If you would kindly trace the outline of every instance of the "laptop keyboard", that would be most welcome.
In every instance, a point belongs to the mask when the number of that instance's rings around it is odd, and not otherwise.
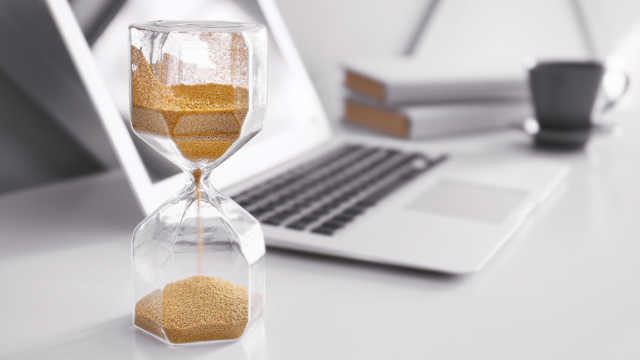
[[[404,153],[396,150],[356,145],[346,145],[339,148],[234,196],[234,200],[264,224],[280,226],[299,231],[309,231],[316,234],[331,235],[349,223],[383,198],[417,176],[443,161],[446,157],[430,158],[420,153]]]

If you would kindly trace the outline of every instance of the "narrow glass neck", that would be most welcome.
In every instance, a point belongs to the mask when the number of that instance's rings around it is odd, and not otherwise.
[[[189,180],[193,182],[197,188],[210,187],[210,178],[212,169],[197,169],[190,172]]]

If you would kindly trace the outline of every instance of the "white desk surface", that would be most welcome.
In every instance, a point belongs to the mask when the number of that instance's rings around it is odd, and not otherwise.
[[[546,203],[480,273],[462,278],[271,249],[267,253],[267,309],[262,323],[242,341],[217,346],[171,347],[133,329],[131,322],[132,300],[130,234],[142,217],[122,174],[117,171],[0,197],[0,359],[386,359],[395,358],[462,359],[640,359],[640,120],[635,116],[626,116],[624,137],[595,139],[585,151],[566,153],[537,152],[536,156],[553,157],[571,163],[572,172],[564,186]],[[435,145],[471,151],[486,148],[532,155],[527,137],[511,130],[458,139],[435,141]]]

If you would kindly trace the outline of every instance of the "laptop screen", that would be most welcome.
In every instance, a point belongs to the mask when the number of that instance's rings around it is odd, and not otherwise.
[[[234,1],[230,0],[129,0],[122,8],[95,43],[92,49],[97,66],[121,115],[127,122],[129,118],[129,58],[128,27],[130,23],[157,20],[218,20],[262,23],[268,25],[260,8],[256,2],[251,0]],[[268,139],[289,132],[297,132],[299,127],[306,127],[314,119],[313,108],[309,103],[309,95],[296,90],[297,81],[289,65],[285,60],[273,34],[269,30],[268,61],[268,104],[267,117],[263,129],[246,147],[253,147]],[[178,168],[164,159],[146,144],[132,136],[145,165],[153,181],[158,181],[180,172]]]
[[[131,133],[129,122],[129,60],[128,27],[130,23],[157,20],[215,20],[257,22],[265,24],[269,32],[267,117],[262,132],[212,172],[213,185],[224,191],[297,158],[301,155],[325,144],[332,138],[331,128],[322,107],[286,27],[273,0],[183,0],[179,2],[168,0],[131,0],[126,3],[96,42],[93,49],[89,48],[67,0],[45,0],[82,82],[109,138],[121,165],[144,212],[148,215],[185,185],[184,175],[173,165]]]

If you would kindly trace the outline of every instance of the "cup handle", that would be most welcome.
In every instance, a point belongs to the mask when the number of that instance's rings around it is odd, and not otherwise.
[[[621,71],[620,73],[624,79],[624,86],[616,98],[611,98],[606,92],[604,92],[606,100],[605,104],[603,105],[601,109],[599,118],[602,119],[604,115],[615,107],[618,103],[625,95],[629,88],[630,82],[630,76],[626,73]]]
[[[605,114],[612,110],[624,96],[627,92],[629,88],[630,82],[630,78],[628,74],[624,72],[620,71],[619,73],[623,76],[624,82],[624,86],[617,96],[614,98],[609,96],[605,90],[604,92],[605,102],[601,108],[600,107],[599,116],[596,118],[599,120],[595,125],[593,130],[596,133],[613,136],[619,136],[622,132],[620,126],[614,123],[608,123],[604,121]]]

